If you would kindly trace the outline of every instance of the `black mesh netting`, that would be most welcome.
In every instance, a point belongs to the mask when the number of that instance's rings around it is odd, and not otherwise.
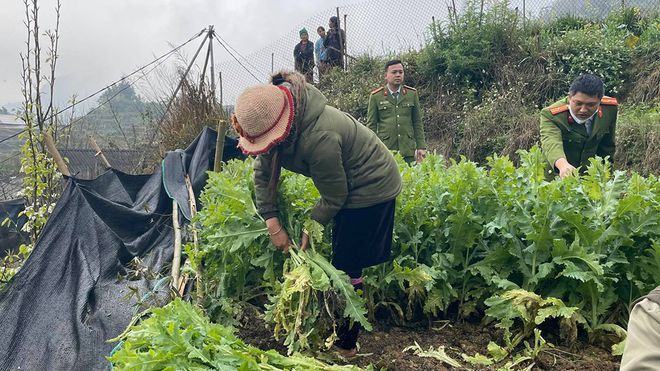
[[[6,220],[8,221],[4,224],[0,225],[0,260],[9,253],[13,253],[16,252],[21,243],[27,242],[27,236],[21,230],[26,221],[27,218],[20,213],[25,209],[25,203],[23,199],[16,199],[14,200],[0,201],[0,223]]]
[[[112,169],[94,180],[67,179],[65,188],[31,255],[0,296],[0,369],[91,370],[109,368],[105,358],[114,346],[105,341],[117,336],[126,328],[136,311],[136,304],[140,297],[132,294],[153,292],[155,284],[168,275],[173,253],[172,206],[170,195],[178,201],[182,212],[187,209],[188,201],[184,178],[188,174],[197,194],[202,190],[207,172],[213,165],[216,132],[206,129],[185,151],[169,152],[161,169],[150,175],[130,175]],[[227,138],[225,159],[236,156],[235,142]],[[136,257],[140,260],[141,271],[163,274],[130,274]]]

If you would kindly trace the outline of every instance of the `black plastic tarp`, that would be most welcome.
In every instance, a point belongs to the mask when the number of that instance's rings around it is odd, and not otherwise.
[[[16,199],[14,200],[0,201],[0,260],[9,253],[17,251],[18,247],[27,240],[21,230],[27,218],[20,214],[25,208],[25,201],[22,199]],[[8,223],[1,225],[8,218]]]
[[[49,370],[86,370],[107,369],[109,365],[105,358],[114,346],[106,341],[118,335],[126,328],[135,313],[140,295],[152,291],[162,276],[168,276],[173,253],[172,202],[163,185],[177,200],[182,211],[189,207],[183,179],[188,175],[197,194],[205,184],[206,172],[212,166],[217,133],[207,128],[186,150],[168,153],[163,167],[150,175],[129,175],[112,169],[94,180],[67,179],[66,186],[31,255],[0,297],[0,369]],[[134,268],[135,258],[139,258],[139,268]],[[161,277],[147,272],[159,272]],[[134,275],[134,269],[143,273]],[[228,154],[233,150],[230,143]]]

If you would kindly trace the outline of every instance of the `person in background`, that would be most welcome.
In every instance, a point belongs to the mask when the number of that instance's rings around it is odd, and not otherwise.
[[[330,29],[327,34],[324,40],[324,45],[326,48],[326,56],[327,64],[331,67],[339,67],[343,68],[344,65],[343,60],[344,52],[346,49],[346,36],[345,31],[341,29],[339,20],[335,15],[329,19],[329,25]]]
[[[385,77],[386,85],[372,91],[368,105],[366,126],[374,131],[384,144],[391,150],[398,150],[408,163],[420,162],[426,157],[426,143],[418,92],[413,88],[404,84],[404,68],[401,60],[390,60],[385,65]]]
[[[240,136],[239,146],[246,155],[257,155],[254,165],[255,200],[258,211],[265,221],[272,244],[279,249],[286,251],[292,246],[291,238],[300,238],[300,247],[305,250],[309,244],[309,237],[306,231],[300,236],[290,236],[279,218],[277,191],[281,168],[310,177],[319,191],[320,197],[306,222],[325,226],[332,222],[332,265],[348,274],[356,291],[361,292],[363,268],[383,263],[390,260],[395,212],[395,200],[403,187],[396,160],[375,134],[348,114],[328,105],[325,96],[297,72],[280,72],[272,77],[272,85],[260,85],[246,89],[237,99],[232,124]],[[334,343],[345,357],[355,355],[357,341],[360,329],[359,324],[345,321],[337,327],[338,340]]]
[[[584,74],[577,77],[570,86],[568,97],[560,100],[542,110],[540,116],[540,131],[541,147],[551,169],[562,178],[574,173],[577,167],[581,167],[584,171],[589,163],[589,159],[595,156],[605,157],[609,155],[609,161],[613,163],[615,151],[615,135],[618,101],[614,98],[604,96],[604,86],[602,80],[597,76],[590,74]]]
[[[319,80],[326,70],[326,49],[324,45],[324,40],[326,36],[326,32],[324,26],[318,26],[317,33],[319,37],[315,44],[315,49],[316,65],[318,69]]]
[[[620,370],[624,371],[643,370],[658,370],[660,367],[660,286],[658,286],[647,295],[637,300],[633,303],[633,307],[628,324],[626,343],[620,366]]]
[[[314,46],[309,40],[309,36],[307,31],[304,27],[299,33],[301,41],[295,46],[294,50],[295,70],[304,75],[307,82],[312,83],[313,81],[314,55]]]

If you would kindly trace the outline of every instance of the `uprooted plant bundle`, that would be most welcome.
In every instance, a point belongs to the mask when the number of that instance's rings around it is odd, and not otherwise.
[[[336,336],[335,329],[337,322],[344,319],[361,323],[364,328],[372,329],[366,317],[367,313],[363,299],[355,292],[346,274],[334,268],[327,258],[330,248],[321,226],[310,221],[307,216],[318,196],[318,192],[307,179],[289,173],[284,175],[281,187],[282,215],[281,220],[294,243],[294,247],[285,255],[269,245],[268,234],[263,220],[257,212],[253,200],[251,163],[231,162],[225,167],[222,173],[211,173],[206,190],[201,199],[206,208],[199,215],[199,223],[201,227],[202,249],[200,253],[205,261],[205,272],[209,277],[206,292],[214,292],[219,298],[236,302],[246,301],[265,306],[265,321],[272,326],[276,339],[282,335],[290,353],[311,348],[318,348],[324,344],[330,345]],[[297,243],[305,228],[310,232],[311,248],[305,251],[298,250]]]
[[[298,354],[284,356],[273,350],[265,351],[246,344],[235,336],[232,328],[210,322],[198,309],[180,299],[176,299],[165,307],[150,310],[150,317],[139,324],[130,328],[128,332],[113,341],[122,340],[121,346],[109,359],[115,368],[122,369],[158,370],[167,369],[265,370],[305,370],[309,369],[330,371],[357,370],[357,367],[329,365],[316,359]]]

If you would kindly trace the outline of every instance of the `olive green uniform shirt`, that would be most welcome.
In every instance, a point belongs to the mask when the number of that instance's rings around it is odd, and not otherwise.
[[[542,110],[540,117],[540,136],[542,150],[552,169],[557,159],[564,158],[573,166],[586,168],[589,163],[589,159],[595,156],[608,157],[612,162],[615,151],[615,134],[617,115],[617,102],[615,98],[603,97],[597,112],[593,118],[591,133],[589,134],[585,126],[574,121],[570,114],[568,106],[568,98],[563,99]]]
[[[628,323],[627,336],[624,353],[621,362],[620,370],[624,371],[641,370],[656,370],[660,369],[660,286],[644,297],[640,299],[634,306]]]
[[[422,120],[422,111],[420,105],[418,92],[413,88],[405,85],[401,87],[398,99],[391,94],[386,86],[375,90],[371,93],[369,100],[366,124],[390,150],[398,150],[403,157],[413,157],[416,149],[426,149],[425,135]]]

